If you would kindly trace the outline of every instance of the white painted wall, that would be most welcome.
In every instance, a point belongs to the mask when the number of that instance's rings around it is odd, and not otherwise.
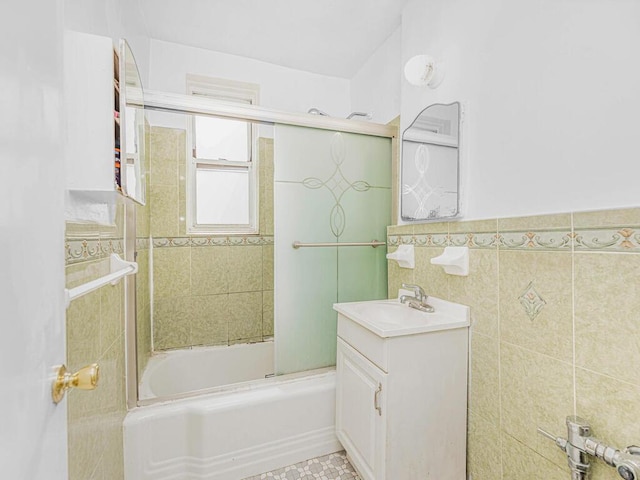
[[[151,43],[151,62],[149,88],[153,90],[176,93],[186,94],[186,74],[194,74],[260,84],[260,106],[291,112],[307,112],[309,108],[316,107],[331,115],[344,117],[349,114],[350,102],[349,83],[347,79],[326,76],[297,70],[251,59],[153,39]]]
[[[372,121],[378,123],[387,123],[400,114],[400,98],[402,71],[401,53],[402,39],[401,29],[399,26],[394,32],[376,51],[357,72],[350,82],[351,102],[351,111],[367,112],[372,114]]]
[[[54,377],[54,366],[65,363],[64,272],[64,219],[63,215],[64,185],[64,104],[62,96],[62,0],[19,0],[5,3],[0,20],[0,57],[3,61],[0,67],[0,159],[3,183],[0,193],[0,249],[3,253],[0,275],[0,363],[3,367],[0,372],[0,476],[4,479],[67,480],[67,431],[66,402],[54,405],[51,398],[51,383]]]
[[[419,89],[402,80],[402,119],[403,129],[428,104],[460,100],[468,107],[465,127],[467,159],[464,214],[467,219],[598,209],[640,205],[638,190],[640,167],[636,142],[640,128],[640,64],[637,60],[640,41],[640,2],[628,0],[486,0],[479,2],[468,0],[412,0],[403,11],[402,36],[402,65],[413,55],[425,53],[444,59],[447,64],[447,77],[437,90]]]
[[[65,22],[65,28],[86,33],[110,37],[115,41],[125,38],[133,51],[144,86],[148,84],[149,66],[150,42],[143,16],[138,0],[64,0]]]

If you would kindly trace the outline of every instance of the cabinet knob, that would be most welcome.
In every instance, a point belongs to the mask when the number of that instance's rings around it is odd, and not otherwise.
[[[64,364],[59,367],[57,376],[52,385],[52,396],[54,403],[58,403],[64,398],[66,391],[73,387],[82,390],[93,390],[97,387],[99,379],[99,365],[95,363],[86,366],[82,368],[77,372],[72,374],[68,372]]]

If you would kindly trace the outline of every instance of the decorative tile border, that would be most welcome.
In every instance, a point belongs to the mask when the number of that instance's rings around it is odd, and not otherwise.
[[[499,241],[498,246],[502,249],[518,249],[553,250],[571,250],[573,243],[573,233],[562,230],[556,231],[549,231],[506,232],[497,234]]]
[[[467,246],[471,248],[495,248],[517,250],[569,251],[573,249],[577,251],[593,251],[640,252],[640,229],[625,227],[617,228],[587,229],[578,229],[573,232],[565,230],[525,231],[509,231],[497,233],[466,233],[411,235],[388,235],[387,242],[388,246],[411,245],[422,247]]]
[[[388,236],[387,243],[389,246],[412,245],[426,247],[442,247],[450,245],[448,234],[425,234],[423,235],[412,235]]]
[[[630,228],[622,228],[618,229],[578,229],[575,233],[575,250],[594,250],[617,251],[627,252],[634,251],[640,251],[640,229]]]
[[[569,251],[573,250],[580,251],[640,252],[640,229],[625,227],[618,228],[579,229],[572,233],[564,230],[530,231],[491,233],[471,233],[407,235],[388,235],[387,240],[388,246],[411,245],[425,247],[467,246],[471,248],[486,249],[494,248],[524,250]],[[136,239],[136,249],[141,250],[149,249],[152,242],[154,248],[212,246],[261,246],[274,244],[274,236],[217,236],[215,237],[174,237],[142,238]],[[65,242],[65,262],[68,265],[107,257],[112,253],[124,254],[124,242],[122,238],[108,238],[104,239],[96,238],[67,238]]]
[[[109,238],[105,239],[95,238],[67,238],[65,241],[65,264],[69,265],[87,261],[97,260],[108,257],[112,253],[116,253],[122,255],[124,251],[124,242],[122,238]]]
[[[148,250],[150,247],[150,239],[147,237],[138,237],[140,238],[136,238],[136,249],[137,251],[144,250]]]
[[[449,235],[449,246],[467,246],[471,248],[495,248],[499,242],[499,238],[496,233],[485,233],[458,233]]]
[[[152,239],[153,247],[156,248],[179,247],[225,246],[253,246],[274,245],[274,236],[231,236],[201,237],[197,237],[158,237]]]

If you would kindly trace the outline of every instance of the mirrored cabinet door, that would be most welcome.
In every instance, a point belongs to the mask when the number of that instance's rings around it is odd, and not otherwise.
[[[120,146],[121,152],[121,181],[122,193],[142,205],[146,204],[146,176],[144,156],[145,134],[145,119],[143,87],[134,56],[126,40],[121,40],[119,52],[120,74],[120,102],[121,130]]]
[[[459,199],[460,153],[460,103],[456,102],[451,104],[434,104],[424,109],[402,134],[401,195],[401,215],[403,221],[422,221],[460,217]]]

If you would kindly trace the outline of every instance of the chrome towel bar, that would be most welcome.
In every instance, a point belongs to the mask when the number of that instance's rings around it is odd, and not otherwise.
[[[303,243],[298,241],[294,241],[292,245],[294,249],[304,248],[309,247],[341,247],[350,246],[370,246],[374,248],[379,246],[386,245],[386,242],[374,240],[370,242],[333,242],[307,243]]]

